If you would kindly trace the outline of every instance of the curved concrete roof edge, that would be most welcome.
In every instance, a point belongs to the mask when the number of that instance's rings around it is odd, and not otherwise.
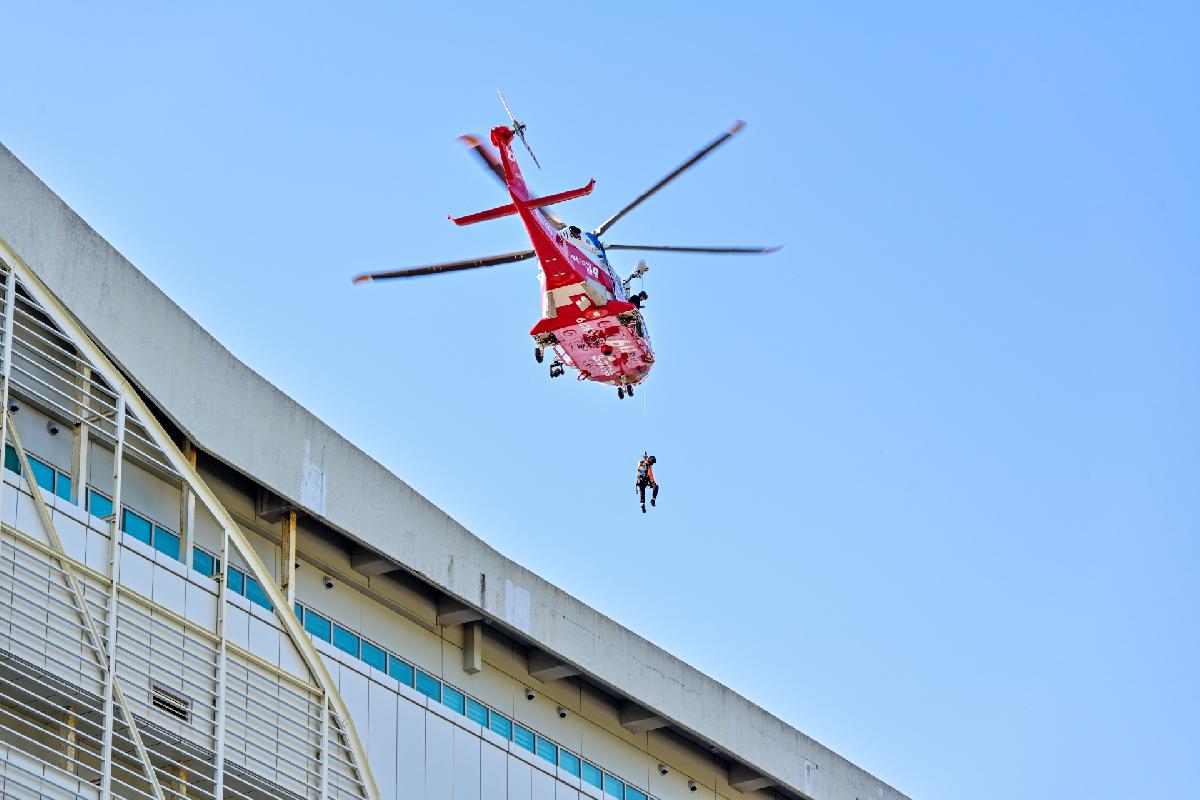
[[[900,800],[904,795],[717,681],[622,626],[496,551],[234,356],[76,214],[5,147],[0,144],[0,233],[120,367],[199,447],[370,548],[420,574],[448,594],[478,608],[585,673],[796,792],[821,800],[851,800],[865,796]],[[198,385],[221,386],[220,397],[197,391]],[[808,774],[806,760],[819,768]]]

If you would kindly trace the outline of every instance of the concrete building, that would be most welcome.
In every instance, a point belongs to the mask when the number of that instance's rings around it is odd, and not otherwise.
[[[9,152],[0,146],[0,392],[3,396],[0,556],[0,796],[49,798],[424,798],[428,800],[864,800],[905,796],[730,690],[498,553],[236,359],[90,228]]]

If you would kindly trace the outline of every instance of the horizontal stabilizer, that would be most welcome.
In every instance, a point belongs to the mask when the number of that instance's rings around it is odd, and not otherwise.
[[[532,210],[589,195],[594,187],[595,181],[593,178],[586,186],[542,197],[535,197],[525,201],[521,204],[525,209]],[[513,203],[505,205],[457,218],[449,217],[456,225],[463,226],[511,215],[517,213],[517,206]]]

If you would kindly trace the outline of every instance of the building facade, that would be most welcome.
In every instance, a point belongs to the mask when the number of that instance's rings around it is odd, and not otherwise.
[[[438,800],[900,799],[905,796],[748,701],[497,553],[233,357],[96,234],[9,152],[0,146],[0,368],[2,471],[0,510],[0,796],[40,798],[419,798]]]

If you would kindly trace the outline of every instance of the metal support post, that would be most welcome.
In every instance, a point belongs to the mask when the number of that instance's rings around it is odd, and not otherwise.
[[[281,589],[287,600],[289,612],[294,606],[295,599],[297,513],[294,509],[284,512],[282,519],[282,531],[281,535],[279,575]]]
[[[322,715],[320,733],[320,743],[319,788],[318,797],[323,798],[328,798],[329,772],[329,735],[330,707],[327,694],[322,696]]]
[[[118,595],[121,547],[120,536],[122,462],[126,415],[124,394],[119,394],[117,398],[117,431],[113,462],[113,513],[109,525],[110,544],[108,574],[110,581],[106,619],[107,644],[106,651],[106,675],[103,700],[104,704],[104,723],[102,743],[102,765],[100,789],[100,800],[110,800],[112,796],[113,731],[115,714],[113,705],[115,689]],[[126,723],[132,728],[134,724],[132,717],[127,715]]]
[[[214,797],[221,799],[224,795],[224,769],[226,742],[226,684],[228,652],[226,630],[226,612],[228,585],[229,551],[230,533],[226,527],[223,531],[219,565],[215,578],[218,582],[216,633],[218,637],[218,656],[216,680],[216,708],[214,726]]]
[[[16,280],[16,269],[11,264],[5,280],[5,293],[3,313],[3,331],[2,365],[0,372],[0,414],[0,459],[5,451],[7,443],[9,419],[10,415],[8,411],[10,394],[13,321],[15,310]],[[4,483],[0,478],[0,503],[3,499]]]

